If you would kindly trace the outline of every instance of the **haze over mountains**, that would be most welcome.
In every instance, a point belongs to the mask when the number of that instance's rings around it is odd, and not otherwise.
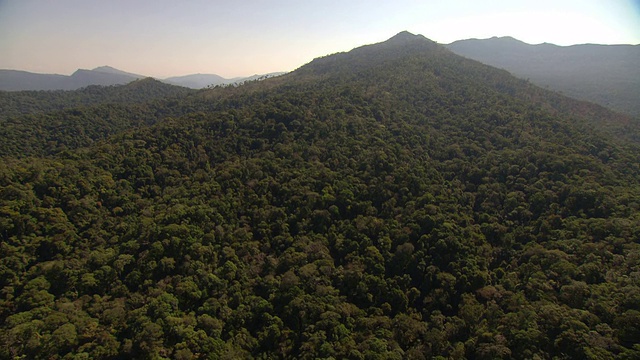
[[[506,70],[519,77],[528,79],[534,84],[554,90],[575,98],[594,102],[613,109],[635,115],[640,115],[640,45],[600,45],[590,44],[567,46],[559,46],[547,43],[535,45],[528,44],[510,37],[495,37],[488,39],[478,39],[460,40],[445,46],[457,54]]]
[[[547,43],[535,45],[531,45],[510,37],[494,37],[489,39],[475,39],[461,40],[444,46],[460,55],[506,70],[519,77],[529,80],[537,85],[561,92],[573,98],[594,102],[612,109],[636,116],[640,115],[640,68],[637,64],[640,57],[640,45],[599,45],[591,44],[568,46],[559,46]],[[10,91],[29,90],[73,90],[92,85],[101,85],[106,86],[126,83],[146,76],[126,72],[107,66],[103,66],[90,70],[79,69],[70,76],[51,74],[40,74],[11,70],[0,70],[0,90]],[[201,89],[210,86],[230,84],[276,76],[284,74],[280,72],[260,75],[227,79],[215,74],[195,74],[171,77],[159,80],[171,84],[196,89]]]
[[[68,92],[0,92],[1,106],[9,112],[0,121],[0,358],[42,359],[206,358],[211,359],[636,359],[640,357],[640,177],[638,124],[629,116],[541,88],[504,71],[458,55],[425,37],[403,32],[386,41],[315,59],[291,73],[262,81],[195,91],[146,79],[115,87],[90,87]]]
[[[69,76],[54,74],[43,74],[12,70],[0,70],[0,90],[8,91],[43,90],[75,90],[92,85],[110,86],[115,85],[123,85],[135,80],[147,77],[142,75],[130,73],[107,66],[103,66],[90,70],[80,69]],[[212,86],[230,84],[262,78],[277,76],[283,74],[279,72],[262,75],[257,75],[227,79],[214,74],[197,74],[167,78],[160,80],[170,84],[196,89]]]

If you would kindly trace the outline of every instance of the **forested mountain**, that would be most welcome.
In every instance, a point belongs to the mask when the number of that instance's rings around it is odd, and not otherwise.
[[[589,44],[569,46],[559,46],[547,43],[535,45],[531,45],[509,37],[495,38],[487,39],[471,39],[457,41],[445,46],[458,54],[500,68],[506,69],[518,77],[528,79],[535,84],[562,92],[572,97],[597,103],[615,110],[640,117],[640,67],[637,62],[640,57],[640,45],[603,45]]]
[[[423,359],[438,358],[509,359],[554,358],[633,359],[640,356],[640,170],[637,131],[624,116],[541,89],[500,70],[460,57],[421,36],[402,33],[385,42],[318,59],[287,75],[234,87],[212,89],[147,104],[120,104],[124,124],[108,138],[78,145],[67,134],[91,132],[90,116],[80,115],[73,126],[46,127],[46,120],[60,119],[64,111],[37,115],[44,125],[32,129],[52,136],[58,147],[40,148],[31,155],[4,153],[0,166],[0,358],[150,358]],[[156,121],[136,123],[135,107],[155,107]],[[38,137],[13,136],[16,146],[26,147]],[[19,124],[23,117],[11,117],[8,121]]]
[[[72,91],[20,91],[10,92],[0,91],[0,120],[21,115],[42,113],[66,109],[91,106],[103,104],[126,104],[145,103],[153,100],[182,97],[194,91],[185,88],[166,84],[150,78],[132,81],[126,85],[102,86],[94,85]],[[25,141],[32,141],[28,137]]]
[[[0,156],[9,155],[22,157],[35,155],[42,156],[89,145],[121,131],[141,126],[154,124],[167,116],[183,114],[183,108],[176,104],[178,100],[195,91],[186,88],[165,84],[151,78],[147,78],[124,85],[104,87],[100,86],[93,86],[73,91],[44,91],[0,92],[0,107],[3,111],[0,115],[0,136],[3,140],[0,144]]]

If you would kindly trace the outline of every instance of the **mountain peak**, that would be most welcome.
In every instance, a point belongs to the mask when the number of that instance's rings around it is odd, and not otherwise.
[[[166,84],[152,77],[147,77],[143,78],[137,79],[127,84],[125,84],[125,86],[134,87],[138,86],[157,85],[164,84],[162,85]]]
[[[438,53],[437,49],[444,49],[439,45],[421,35],[415,35],[407,31],[403,31],[383,42],[366,45],[355,48],[348,52],[334,54],[314,59],[311,63],[304,65],[295,72],[299,74],[311,72],[320,74],[351,72],[367,69],[397,59],[412,55],[425,55]]]
[[[408,45],[412,47],[415,46],[423,47],[426,46],[430,48],[438,44],[422,35],[418,35],[411,33],[407,31],[403,31],[383,42],[379,44],[384,45],[401,46],[403,47]]]
[[[407,31],[401,31],[401,32],[392,37],[387,41],[392,42],[405,42],[409,41],[422,40],[427,39],[420,35],[416,35],[411,33]]]
[[[121,70],[114,68],[110,66],[104,65],[106,66],[95,67],[97,68],[92,69],[92,71],[107,72],[118,72],[118,73],[122,72]]]
[[[494,36],[489,39],[491,40],[497,40],[506,41],[521,42],[523,42],[511,36]]]
[[[144,76],[123,71],[110,66],[102,66],[92,69],[91,71],[102,73],[120,75],[129,76],[135,78],[144,78]]]

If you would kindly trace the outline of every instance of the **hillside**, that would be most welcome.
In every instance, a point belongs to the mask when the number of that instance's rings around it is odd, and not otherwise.
[[[445,46],[455,53],[496,67],[505,69],[517,76],[529,80],[539,86],[562,92],[567,95],[579,99],[594,102],[612,109],[636,116],[640,115],[640,67],[636,64],[640,58],[640,45],[601,45],[589,44],[569,46],[560,46],[549,44],[530,45],[509,37],[497,38],[473,39],[457,41]]]
[[[125,85],[102,86],[94,85],[77,90],[67,91],[58,90],[54,91],[14,91],[10,92],[0,91],[0,121],[15,116],[48,112],[78,107],[83,107],[101,104],[125,104],[142,103],[159,99],[182,97],[193,91],[185,88],[166,84],[150,78],[133,81]]]
[[[287,75],[235,87],[210,89],[176,99],[154,102],[159,118],[78,147],[61,138],[68,150],[42,150],[37,156],[5,155],[0,163],[0,358],[140,358],[427,359],[634,358],[639,356],[640,260],[640,171],[637,135],[624,116],[541,89],[501,71],[461,57],[425,38],[404,32],[384,42],[320,58]],[[47,129],[53,137],[91,130],[90,122],[80,121],[78,126]],[[16,137],[23,144],[40,139]],[[627,137],[614,135],[623,128]]]
[[[196,92],[189,89],[166,84],[150,78],[135,81],[125,85],[104,87],[100,86],[92,86],[73,91],[44,91],[0,92],[0,108],[4,109],[0,116],[0,137],[4,140],[0,144],[0,156],[42,156],[90,145],[94,142],[119,132],[140,126],[153,124],[165,117],[182,113],[181,107],[169,107],[179,99],[184,100],[186,96]]]

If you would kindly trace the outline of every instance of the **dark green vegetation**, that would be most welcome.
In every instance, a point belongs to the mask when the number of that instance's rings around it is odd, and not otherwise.
[[[0,126],[0,155],[26,156],[31,155],[50,155],[67,150],[86,146],[121,131],[145,125],[151,125],[170,115],[184,114],[185,109],[178,105],[178,100],[195,91],[189,89],[165,84],[148,77],[125,85],[107,87],[93,86],[74,91],[46,91],[0,92],[0,119],[2,126]]]
[[[86,107],[98,105],[127,104],[145,103],[155,100],[171,98],[180,98],[193,92],[186,88],[168,85],[151,78],[139,79],[126,85],[102,86],[90,86],[74,91],[32,91],[10,92],[0,91],[0,120],[5,120],[10,117],[15,117],[19,115],[35,114],[81,107]]]
[[[424,358],[519,359],[637,359],[640,355],[640,184],[639,149],[628,120],[592,104],[576,102],[535,87],[492,68],[459,57],[422,37],[403,33],[386,42],[315,60],[291,74],[234,88],[219,88],[153,104],[100,105],[84,109],[72,128],[88,133],[98,109],[120,108],[125,123],[106,126],[113,136],[90,144],[72,142],[65,123],[47,128],[47,122],[65,112],[39,115],[41,127],[32,129],[58,139],[56,149],[32,143],[29,157],[6,149],[0,167],[0,358],[251,358],[420,359]],[[139,123],[124,116],[144,107],[156,107],[157,121]],[[22,150],[35,139],[6,133]]]
[[[549,44],[530,45],[509,37],[489,39],[473,39],[457,41],[446,46],[457,54],[480,61],[489,65],[505,69],[522,78],[528,79],[535,84],[562,92],[572,97],[594,102],[618,111],[640,117],[640,67],[637,62],[640,57],[640,45],[601,45],[589,44],[569,46],[560,46]]]

